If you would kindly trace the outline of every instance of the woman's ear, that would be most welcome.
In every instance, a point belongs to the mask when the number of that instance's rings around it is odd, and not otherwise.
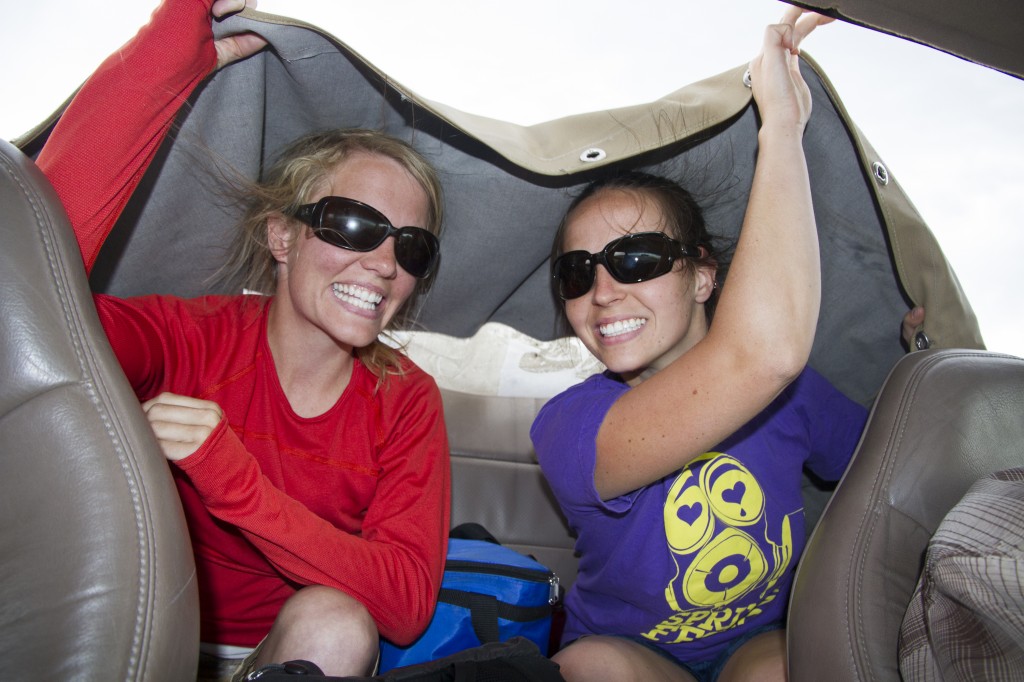
[[[694,273],[695,300],[699,303],[704,303],[710,298],[716,286],[716,268],[708,265],[695,265]]]
[[[280,214],[273,214],[267,220],[267,233],[269,248],[275,260],[281,263],[286,263],[291,250],[295,234],[286,217]]]

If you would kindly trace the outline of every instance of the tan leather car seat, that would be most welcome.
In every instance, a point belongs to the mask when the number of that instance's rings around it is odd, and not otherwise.
[[[825,510],[799,565],[790,605],[788,639],[791,682],[852,680],[899,681],[898,642],[900,628],[920,573],[926,545],[944,517],[976,480],[990,473],[1024,464],[1024,359],[980,351],[942,350],[912,353],[898,362],[884,383],[854,459]]]
[[[198,653],[198,599],[192,553],[180,503],[166,463],[99,326],[79,252],[62,207],[48,182],[31,160],[8,143],[0,141],[0,272],[3,278],[0,332],[0,506],[4,513],[0,543],[0,656],[7,679],[56,680],[194,680]]]
[[[568,589],[576,579],[578,561],[574,549],[575,542],[556,500],[541,472],[529,434],[529,428],[545,400],[537,398],[475,395],[443,389],[445,415],[451,449],[452,475],[452,496],[451,521],[453,527],[466,522],[480,523],[502,543],[522,553],[533,556],[557,575],[564,589]]]

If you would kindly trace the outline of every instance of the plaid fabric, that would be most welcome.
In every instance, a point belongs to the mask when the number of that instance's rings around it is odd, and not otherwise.
[[[902,625],[899,645],[900,671],[905,681],[930,680],[1024,680],[1024,468],[1014,468],[979,480],[943,520],[929,544],[923,572]]]

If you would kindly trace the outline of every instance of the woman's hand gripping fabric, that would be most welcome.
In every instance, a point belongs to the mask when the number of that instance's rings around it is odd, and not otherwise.
[[[801,132],[809,118],[811,110],[811,97],[810,92],[799,71],[799,49],[802,42],[817,26],[829,23],[834,19],[803,10],[797,7],[788,8],[778,24],[766,27],[762,52],[750,62],[750,78],[752,91],[762,119],[762,126],[795,124]]]
[[[215,70],[252,55],[266,47],[267,41],[261,36],[253,32],[242,32],[219,39],[214,42],[217,58]],[[211,9],[212,16],[216,19],[221,19],[241,11],[248,7],[256,8],[256,0],[215,0]]]

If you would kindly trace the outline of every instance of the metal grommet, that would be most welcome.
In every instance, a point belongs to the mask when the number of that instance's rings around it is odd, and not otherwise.
[[[606,151],[600,148],[587,148],[580,156],[581,162],[590,163],[597,162],[603,160],[607,157]]]
[[[880,162],[877,161],[872,164],[872,171],[877,181],[884,186],[888,184],[889,180],[889,175],[885,166]]]
[[[930,339],[924,331],[918,331],[914,338],[914,345],[917,350],[925,350],[931,347],[931,343]]]
[[[752,87],[751,71],[747,69],[744,74],[742,80],[744,86],[748,88],[748,89]]]

